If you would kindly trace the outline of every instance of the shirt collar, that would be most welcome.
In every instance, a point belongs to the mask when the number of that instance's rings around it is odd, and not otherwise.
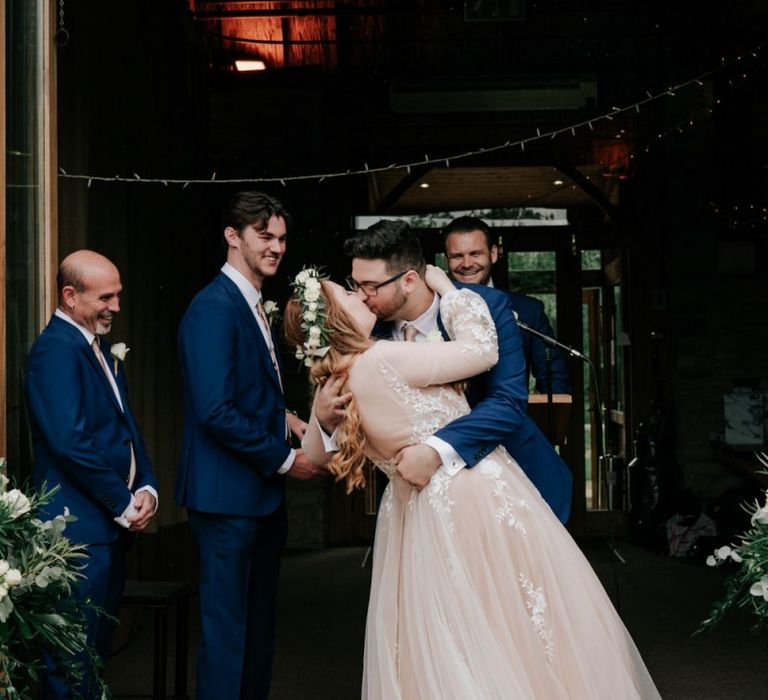
[[[96,337],[94,333],[76,322],[69,316],[58,308],[54,310],[54,315],[78,329],[82,334],[86,340],[89,346],[92,346],[93,342]]]
[[[226,261],[220,271],[231,280],[238,288],[246,300],[250,308],[254,309],[261,300],[262,296],[260,291],[255,288],[252,283],[245,278],[239,271]]]
[[[486,286],[490,288],[495,288],[492,277],[489,276]]]
[[[397,337],[402,337],[402,327],[407,323],[417,329],[422,335],[426,336],[438,327],[437,321],[439,309],[439,297],[434,293],[432,302],[428,309],[420,316],[412,321],[408,321],[399,319],[394,321],[393,333]]]

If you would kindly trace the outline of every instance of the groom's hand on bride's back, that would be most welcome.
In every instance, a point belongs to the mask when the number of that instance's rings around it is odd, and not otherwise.
[[[291,467],[287,473],[288,476],[301,480],[309,480],[328,473],[325,468],[317,465],[310,461],[302,449],[297,449],[295,459]]]
[[[314,410],[315,416],[325,432],[330,435],[344,418],[346,408],[353,395],[352,393],[340,393],[347,379],[346,375],[336,375],[329,378],[318,390],[315,397]]]

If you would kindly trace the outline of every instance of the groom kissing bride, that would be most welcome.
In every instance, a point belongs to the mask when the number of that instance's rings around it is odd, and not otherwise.
[[[391,479],[383,494],[377,521],[365,642],[363,700],[504,700],[508,698],[601,700],[608,698],[655,700],[660,697],[632,641],[591,568],[554,513],[565,519],[571,492],[566,468],[526,415],[525,369],[519,335],[506,295],[496,290],[452,283],[440,269],[425,265],[417,239],[402,222],[380,222],[347,242],[346,249],[353,258],[349,292],[310,269],[294,279],[295,295],[285,310],[285,335],[308,365],[310,381],[317,387],[311,419],[303,442],[308,458],[327,466],[350,489],[362,485],[365,460],[370,460]],[[391,321],[388,338],[415,339],[417,343],[370,339],[377,320]],[[521,467],[546,477],[536,485],[550,497],[548,506]],[[417,342],[421,335],[433,341],[428,347]],[[312,301],[306,296],[312,278]],[[467,396],[460,390],[469,379]]]
[[[406,447],[402,452],[397,472],[405,481],[419,488],[424,487],[439,467],[452,477],[463,467],[471,467],[501,444],[518,463],[560,520],[566,522],[570,513],[573,475],[527,413],[527,393],[525,359],[520,334],[509,298],[505,292],[483,286],[455,284],[458,288],[467,287],[483,297],[489,307],[498,337],[499,361],[492,369],[470,380],[467,395],[472,411],[439,430],[422,444]],[[426,265],[418,238],[404,221],[382,220],[345,242],[345,251],[352,259],[352,273],[347,282],[379,320],[376,329],[378,337],[397,340],[411,339],[418,343],[448,336],[439,313],[439,299],[424,281],[423,274]],[[339,396],[340,382],[331,380],[317,395],[316,416],[325,432],[330,433],[340,419],[349,396]],[[334,443],[327,440],[320,450],[310,434],[306,446],[311,459],[325,456]]]

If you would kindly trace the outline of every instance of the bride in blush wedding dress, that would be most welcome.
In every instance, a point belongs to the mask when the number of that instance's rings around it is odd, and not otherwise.
[[[308,454],[311,459],[330,458],[330,469],[351,488],[362,485],[365,457],[391,477],[379,510],[375,540],[371,591],[367,618],[362,697],[368,700],[652,700],[661,698],[633,642],[588,562],[532,484],[503,448],[496,449],[472,469],[461,469],[452,479],[439,470],[423,490],[414,489],[395,473],[395,457],[403,447],[419,443],[470,408],[456,383],[487,370],[496,362],[498,352],[495,328],[483,298],[468,289],[456,290],[445,275],[430,267],[426,281],[441,296],[440,313],[452,341],[424,344],[368,340],[376,319],[360,298],[308,269],[297,276],[285,316],[286,336],[309,367],[315,386],[343,373],[354,398],[338,431],[340,450],[332,455]],[[317,432],[316,421],[310,421],[310,430]]]

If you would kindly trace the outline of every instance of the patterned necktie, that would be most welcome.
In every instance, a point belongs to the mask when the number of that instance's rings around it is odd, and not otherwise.
[[[405,324],[402,328],[403,337],[405,341],[410,342],[414,342],[417,335],[419,331],[415,326],[409,324]]]
[[[100,348],[98,337],[95,337],[92,343],[92,348],[102,369],[105,373],[115,396],[121,409],[124,410],[117,386],[116,382],[109,369],[106,361]],[[132,443],[130,445],[131,455],[131,459],[129,471],[129,476],[127,484],[129,489],[131,489],[135,480],[136,468],[135,455]]]

